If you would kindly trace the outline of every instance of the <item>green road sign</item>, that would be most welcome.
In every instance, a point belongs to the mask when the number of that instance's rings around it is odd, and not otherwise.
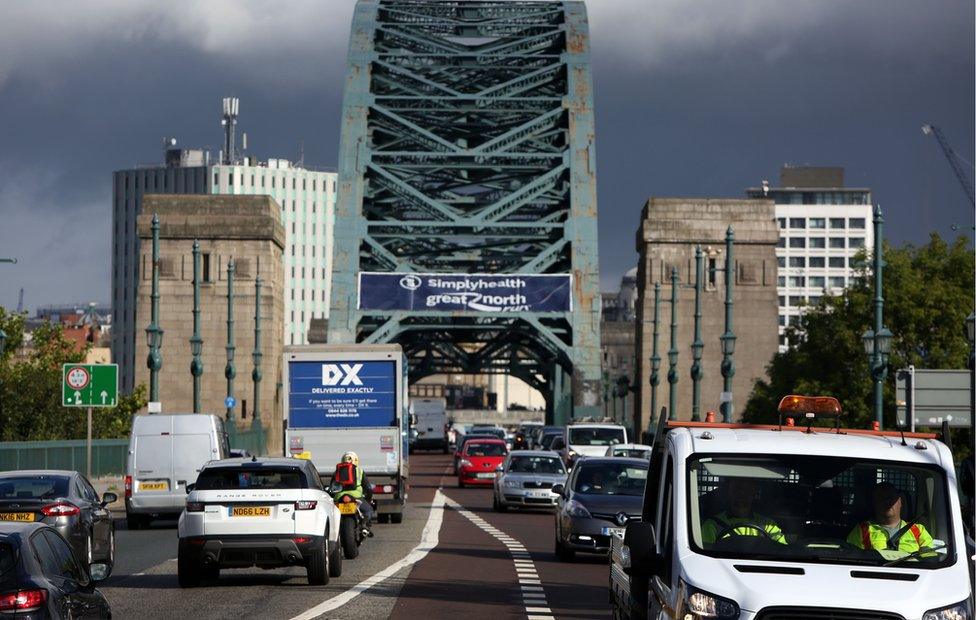
[[[62,400],[62,406],[97,407],[111,407],[116,405],[118,397],[118,364],[64,364],[62,368],[62,385],[63,389]]]

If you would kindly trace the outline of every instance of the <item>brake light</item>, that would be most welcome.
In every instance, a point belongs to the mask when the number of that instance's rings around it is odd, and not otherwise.
[[[47,597],[47,591],[43,589],[32,589],[7,593],[0,595],[0,613],[21,612],[32,611],[40,608],[46,603]]]
[[[186,542],[195,546],[203,546],[206,542],[207,541],[203,538],[188,538],[190,539],[186,539]]]
[[[311,541],[311,537],[294,537],[293,540],[296,544],[305,544]]]
[[[294,510],[314,510],[317,505],[317,501],[311,500],[299,500],[294,503]]]
[[[80,514],[80,509],[73,504],[66,502],[60,502],[40,508],[43,515],[50,517],[73,516]]]
[[[373,493],[393,493],[393,486],[389,485],[375,484],[373,487]]]
[[[203,512],[205,508],[204,503],[200,502],[186,502],[186,512]]]
[[[344,495],[342,498],[342,503],[349,503],[353,501],[351,497],[348,495]]]
[[[124,481],[124,493],[126,498],[131,498],[132,494],[132,475],[126,475]]]

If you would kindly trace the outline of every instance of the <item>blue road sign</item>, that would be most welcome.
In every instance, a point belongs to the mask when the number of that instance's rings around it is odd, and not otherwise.
[[[227,396],[224,401],[225,407],[229,409],[232,408],[236,405],[236,399],[232,396]]]

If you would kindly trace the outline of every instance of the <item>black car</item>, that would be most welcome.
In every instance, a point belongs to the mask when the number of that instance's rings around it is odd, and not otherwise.
[[[84,563],[106,562],[110,569],[114,565],[115,541],[114,523],[107,505],[117,500],[115,493],[106,493],[100,498],[89,481],[78,472],[63,470],[26,470],[0,472],[0,522],[42,522],[55,528],[72,546],[80,561]]]
[[[0,526],[0,618],[111,618],[111,609],[103,595],[94,585],[107,577],[109,566],[103,562],[93,563],[89,566],[82,565],[66,541],[53,527],[39,523],[2,522]]]

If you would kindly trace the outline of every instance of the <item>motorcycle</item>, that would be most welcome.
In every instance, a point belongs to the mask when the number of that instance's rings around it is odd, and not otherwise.
[[[372,537],[371,525],[361,510],[362,500],[352,497],[348,491],[344,491],[341,483],[333,482],[330,486],[330,492],[341,515],[340,524],[339,539],[345,559],[353,559],[358,556],[360,544],[368,537]]]

